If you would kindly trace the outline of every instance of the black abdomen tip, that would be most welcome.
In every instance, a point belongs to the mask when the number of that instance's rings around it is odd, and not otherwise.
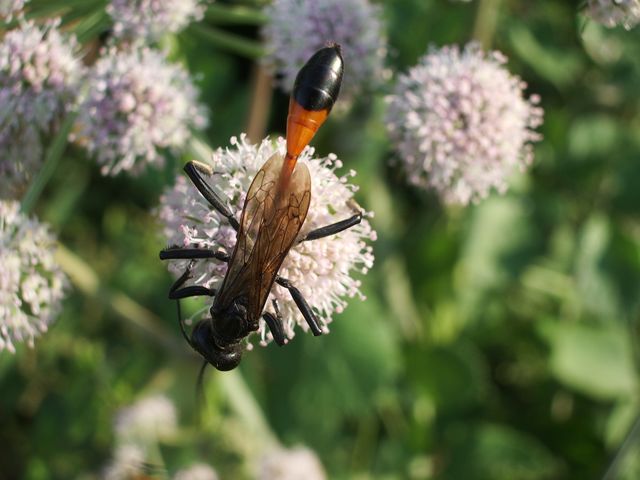
[[[304,108],[313,111],[330,110],[338,97],[343,75],[344,64],[339,44],[332,44],[317,51],[300,70],[295,80],[292,97]]]

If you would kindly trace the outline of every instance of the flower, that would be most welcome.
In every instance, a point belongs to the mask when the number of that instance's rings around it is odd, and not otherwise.
[[[290,450],[284,449],[276,450],[264,455],[259,461],[257,480],[297,480],[303,478],[307,480],[323,480],[327,478],[321,463],[314,452],[304,447],[296,447]]]
[[[622,25],[628,30],[640,23],[640,0],[589,0],[585,8],[585,13],[595,21],[609,27],[614,27],[618,25]]]
[[[372,249],[364,241],[376,238],[366,217],[361,223],[336,235],[294,245],[285,259],[279,274],[293,282],[315,309],[325,330],[334,312],[340,313],[347,305],[345,297],[363,296],[360,291],[360,281],[351,277],[354,271],[366,273],[373,263]],[[169,245],[194,246],[232,251],[235,244],[236,234],[224,219],[206,203],[197,190],[181,174],[174,185],[162,196],[159,216],[164,224],[164,232]],[[311,230],[353,216],[354,210],[349,206],[356,188],[347,181],[355,172],[339,177],[334,172],[343,164],[333,155],[323,158],[312,158],[313,148],[306,148],[298,161],[306,163],[310,170],[312,182],[310,209],[300,234],[304,235]],[[279,137],[275,143],[265,139],[257,146],[248,143],[243,134],[238,141],[234,136],[231,140],[232,147],[225,150],[219,149],[213,153],[212,164],[216,173],[209,181],[229,198],[238,219],[240,214],[246,193],[254,176],[267,159],[276,152],[285,153],[285,140]],[[287,290],[276,284],[272,289],[265,309],[274,314],[272,299],[277,299],[284,321],[285,334],[291,339],[294,335],[294,325],[298,324],[306,331],[308,327]],[[198,260],[192,268],[193,283],[211,288],[220,288],[227,266],[223,262]],[[170,270],[178,276],[187,268],[187,260],[170,262]],[[262,318],[258,329],[262,345],[272,339]]]
[[[123,170],[138,174],[148,164],[162,165],[163,161],[161,149],[178,149],[190,138],[190,127],[201,128],[207,123],[204,113],[197,103],[198,93],[185,70],[180,66],[168,63],[162,53],[146,48],[138,48],[120,52],[111,47],[96,63],[90,73],[88,93],[81,103],[74,136],[77,142],[87,148],[102,166],[102,174],[114,175]]]
[[[198,0],[112,0],[107,7],[107,11],[114,20],[113,32],[115,36],[140,39],[153,40],[168,32],[175,33],[181,30],[194,20],[200,20],[204,17],[205,6]]]
[[[0,200],[0,287],[0,351],[6,350],[15,354],[14,341],[25,342],[33,348],[35,338],[46,331],[51,323],[55,320],[61,309],[61,303],[68,283],[66,277],[54,260],[55,239],[47,227],[21,213],[17,202]]]
[[[268,19],[262,32],[267,44],[266,62],[279,77],[279,84],[284,91],[291,91],[298,71],[317,50],[332,42],[340,44],[346,65],[342,90],[342,97],[351,98],[365,87],[375,86],[384,78],[383,62],[386,55],[386,40],[384,36],[380,8],[372,5],[366,0],[325,0],[321,2],[314,0],[275,0],[264,9]]]
[[[24,4],[29,0],[0,0],[0,18],[4,17],[4,21],[10,21],[15,13],[20,12],[24,8]]]
[[[205,464],[198,463],[191,466],[191,467],[178,471],[173,478],[176,480],[218,480],[218,475],[212,468]]]
[[[483,53],[477,44],[469,44],[462,51],[456,46],[433,48],[406,74],[400,76],[392,94],[388,98],[387,127],[411,184],[435,189],[445,202],[464,204],[486,197],[492,187],[503,193],[507,187],[507,178],[517,168],[523,169],[532,162],[533,156],[531,142],[539,140],[541,136],[533,130],[542,123],[543,110],[537,106],[539,97],[523,98],[524,82],[504,69],[506,58],[499,52]]]
[[[6,33],[0,44],[0,152],[0,196],[5,198],[15,196],[33,173],[39,168],[42,160],[42,136],[49,135],[55,130],[60,120],[74,103],[79,81],[83,72],[81,64],[74,54],[77,44],[75,37],[61,34],[58,28],[60,20],[56,19],[39,26],[32,21],[20,21],[19,27]]]
[[[104,470],[102,478],[106,480],[120,480],[138,478],[141,474],[145,474],[146,462],[146,453],[144,449],[132,444],[125,444],[117,447],[113,458],[109,464]]]
[[[174,404],[165,396],[160,394],[143,398],[132,405],[121,409],[116,416],[114,427],[118,441],[122,444],[132,444],[143,448],[150,442],[173,435],[177,429],[177,414]]]

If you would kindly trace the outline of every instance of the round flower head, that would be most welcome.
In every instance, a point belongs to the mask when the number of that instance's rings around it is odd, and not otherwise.
[[[194,20],[202,20],[205,8],[198,0],[112,0],[107,7],[107,11],[114,20],[113,32],[115,36],[140,39],[154,40],[166,33],[177,33]]]
[[[212,468],[205,464],[196,464],[188,468],[184,469],[177,472],[173,478],[173,480],[218,480],[218,475]]]
[[[321,463],[313,451],[303,447],[296,447],[290,450],[284,449],[273,451],[262,456],[259,462],[257,480],[295,480],[303,478],[307,480],[326,480],[326,475]]]
[[[291,91],[296,77],[300,69],[315,52],[331,41],[340,44],[345,61],[348,67],[345,71],[341,94],[342,98],[354,96],[364,86],[376,86],[381,80],[384,73],[383,63],[386,52],[386,41],[384,35],[380,9],[365,0],[275,0],[264,9],[268,19],[263,31],[267,47],[266,61],[274,71],[283,90],[287,92]]]
[[[541,138],[533,129],[542,123],[542,109],[535,105],[540,101],[535,95],[528,100],[523,97],[524,83],[505,69],[506,58],[498,52],[484,54],[476,44],[470,44],[461,52],[456,46],[430,50],[407,74],[401,75],[392,95],[388,98],[387,127],[406,171],[410,184],[435,189],[445,202],[467,204],[487,196],[492,187],[503,193],[507,187],[507,179],[517,167],[521,169],[531,163],[533,156],[531,142]]]
[[[590,17],[595,21],[609,27],[613,27],[621,25],[628,30],[640,23],[640,0],[588,0],[585,10],[586,15]]]
[[[0,200],[0,297],[0,352],[6,349],[15,354],[14,341],[25,342],[33,348],[35,338],[46,331],[61,310],[61,304],[67,284],[67,279],[54,260],[55,239],[49,232],[47,227],[21,213],[17,202]]]
[[[161,150],[167,148],[176,149],[184,145],[190,136],[190,127],[201,128],[207,123],[204,113],[197,103],[198,93],[187,72],[181,66],[169,63],[161,53],[147,48],[136,49],[120,52],[110,48],[94,65],[89,75],[88,91],[81,104],[74,134],[74,138],[92,154],[102,166],[102,174],[114,175],[124,170],[139,174],[147,164],[161,165],[164,161]]]
[[[293,245],[278,273],[296,286],[315,309],[325,330],[334,312],[341,312],[347,304],[346,298],[357,296],[364,298],[359,290],[360,282],[351,277],[354,271],[365,273],[373,264],[372,249],[364,241],[376,239],[368,221],[364,218],[361,223],[336,235]],[[170,245],[223,249],[231,254],[236,240],[236,234],[225,219],[209,207],[196,189],[181,175],[174,186],[162,196],[159,214],[165,226],[164,231]],[[334,155],[324,158],[312,158],[313,149],[307,147],[298,160],[307,164],[311,175],[311,205],[299,236],[305,236],[310,230],[342,220],[354,215],[353,194],[356,188],[347,182],[353,172],[339,178],[334,171],[342,165]],[[260,145],[248,144],[244,135],[239,139],[231,138],[232,148],[216,151],[213,156],[212,165],[216,173],[208,179],[209,183],[229,198],[232,209],[239,219],[247,190],[257,171],[276,152],[285,154],[285,140],[280,138],[274,143],[266,138]],[[276,284],[272,289],[265,307],[268,312],[275,313],[272,300],[276,299],[284,321],[285,333],[289,339],[293,337],[295,323],[306,330],[308,326],[293,300],[288,290]],[[199,259],[191,269],[194,284],[215,288],[220,287],[227,268],[225,263]],[[170,271],[180,276],[188,266],[188,261],[183,260],[170,263]],[[258,329],[262,345],[272,338],[262,318]]]
[[[105,480],[118,480],[138,478],[145,473],[146,453],[144,449],[138,446],[131,444],[126,444],[117,446],[113,458],[109,464],[104,470],[102,477]]]
[[[6,33],[0,42],[0,152],[0,197],[15,196],[33,173],[38,170],[42,159],[42,136],[51,134],[61,118],[74,102],[82,70],[81,63],[73,56],[77,45],[75,37],[62,35],[58,29],[59,20],[52,20],[40,27],[33,22],[21,21],[19,27]]]
[[[116,416],[114,428],[119,442],[125,444],[135,444],[143,447],[152,441],[173,435],[177,428],[177,416],[174,404],[165,395],[156,395],[141,399],[132,405],[121,409]]]
[[[5,21],[10,21],[14,14],[21,11],[24,7],[24,4],[29,0],[0,0],[0,18],[4,18]]]

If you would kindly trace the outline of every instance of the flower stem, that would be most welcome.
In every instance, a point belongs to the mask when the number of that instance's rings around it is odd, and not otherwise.
[[[497,26],[497,21],[500,5],[500,0],[480,0],[477,9],[474,27],[473,30],[473,39],[480,43],[483,49],[487,50],[491,47]]]
[[[52,176],[66,147],[68,137],[74,122],[77,115],[76,111],[69,112],[47,151],[42,167],[33,181],[23,199],[21,207],[24,213],[29,213],[35,205],[44,188]]]
[[[194,24],[188,29],[212,44],[223,49],[225,49],[254,60],[261,58],[264,52],[263,49],[258,43],[235,34],[231,33],[212,27],[207,26],[200,24]]]
[[[217,24],[233,24],[256,25],[261,25],[266,22],[266,17],[260,10],[243,6],[231,6],[219,4],[212,4],[207,9],[205,16],[207,20]]]
[[[224,372],[217,376],[218,389],[227,397],[229,407],[243,422],[247,432],[253,438],[257,438],[264,450],[280,445],[275,435],[272,431],[262,410],[245,381],[238,369],[229,372]]]

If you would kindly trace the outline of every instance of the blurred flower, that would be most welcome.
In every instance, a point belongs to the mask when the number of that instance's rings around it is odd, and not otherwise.
[[[116,37],[139,38],[153,40],[166,33],[177,33],[194,20],[200,20],[204,17],[205,6],[198,0],[112,0],[107,7],[107,11],[114,20],[113,32]]]
[[[195,465],[177,472],[174,477],[174,480],[218,480],[218,475],[212,468],[205,464],[195,464]]]
[[[348,97],[354,96],[364,87],[376,86],[384,77],[383,63],[386,53],[386,45],[381,18],[381,9],[365,0],[326,0],[321,2],[314,0],[275,0],[264,9],[268,19],[263,31],[268,50],[266,60],[278,76],[280,85],[284,91],[291,91],[298,72],[315,51],[325,46],[327,42],[335,42],[341,45],[346,65],[341,95]]]
[[[279,273],[298,287],[318,313],[319,321],[326,327],[334,312],[341,312],[347,305],[345,297],[363,296],[359,289],[361,282],[351,277],[353,271],[366,273],[373,263],[372,248],[366,245],[365,240],[375,240],[375,232],[364,218],[360,224],[337,235],[295,245],[288,254]],[[165,226],[164,230],[169,245],[194,246],[232,251],[235,243],[235,233],[225,220],[209,207],[195,188],[182,175],[177,178],[176,185],[162,196],[159,215]],[[356,187],[348,183],[349,177],[354,176],[354,171],[339,178],[334,171],[343,165],[333,154],[323,158],[312,158],[313,149],[307,148],[298,159],[308,165],[312,180],[311,205],[300,235],[304,235],[311,230],[350,217],[354,212],[347,204],[352,201]],[[215,151],[211,162],[217,174],[208,181],[226,195],[239,218],[246,193],[254,176],[267,159],[275,152],[285,153],[285,139],[279,138],[275,144],[266,138],[260,145],[250,145],[243,134],[238,141],[234,136],[231,140],[232,148]],[[294,335],[294,324],[298,324],[306,331],[308,327],[287,290],[275,284],[265,309],[273,313],[272,299],[277,299],[284,321],[285,334],[291,339]],[[194,283],[212,288],[220,288],[227,266],[223,262],[199,260],[192,269]],[[177,275],[183,274],[188,261],[172,261],[169,269]],[[260,322],[259,334],[263,345],[272,338],[262,319]]]
[[[117,446],[113,459],[105,469],[102,477],[106,480],[122,480],[140,478],[139,476],[145,473],[146,453],[142,447],[130,444]]]
[[[257,480],[297,480],[301,479],[310,480],[322,480],[326,479],[326,475],[320,462],[315,453],[308,449],[303,447],[297,447],[289,450],[283,449],[274,451],[267,454],[262,457],[259,463]]]
[[[406,74],[400,76],[393,93],[388,99],[389,106],[386,119],[389,132],[404,165],[410,184],[435,189],[446,202],[464,204],[486,197],[492,187],[503,193],[507,187],[507,178],[516,169],[523,169],[532,162],[533,154],[531,143],[541,138],[533,129],[541,125],[543,112],[538,106],[539,98],[534,95],[528,100],[523,97],[524,82],[504,69],[506,58],[499,52],[483,53],[477,44],[469,44],[462,52],[455,46],[438,49],[433,48]]]
[[[595,21],[609,27],[614,27],[618,25],[622,25],[628,30],[640,23],[640,0],[589,0],[584,12]]]
[[[13,196],[39,167],[42,160],[42,136],[49,135],[55,130],[60,119],[75,101],[82,70],[81,63],[73,56],[77,45],[75,37],[62,35],[58,29],[60,20],[51,20],[40,27],[31,21],[21,21],[19,27],[6,33],[0,42],[0,152],[0,197]]]
[[[177,416],[174,404],[165,395],[154,395],[140,400],[128,407],[123,408],[117,413],[114,427],[119,444],[132,444],[143,447],[149,443],[173,435],[177,429]]]
[[[24,8],[24,4],[29,0],[0,0],[0,17],[4,17],[4,21],[10,21],[15,13],[20,11]]]
[[[49,232],[47,227],[21,213],[17,202],[0,200],[0,288],[0,352],[5,349],[15,354],[14,341],[25,342],[33,348],[35,338],[46,331],[61,310],[61,304],[67,284],[67,279],[54,261],[55,238]]]
[[[159,149],[180,147],[190,138],[190,127],[201,128],[206,124],[206,117],[197,102],[198,93],[187,73],[181,66],[169,63],[161,53],[147,48],[141,48],[123,52],[110,49],[95,64],[89,76],[89,90],[80,107],[74,138],[92,154],[102,166],[102,174],[114,175],[123,170],[139,173],[148,164],[162,165],[164,159]]]

